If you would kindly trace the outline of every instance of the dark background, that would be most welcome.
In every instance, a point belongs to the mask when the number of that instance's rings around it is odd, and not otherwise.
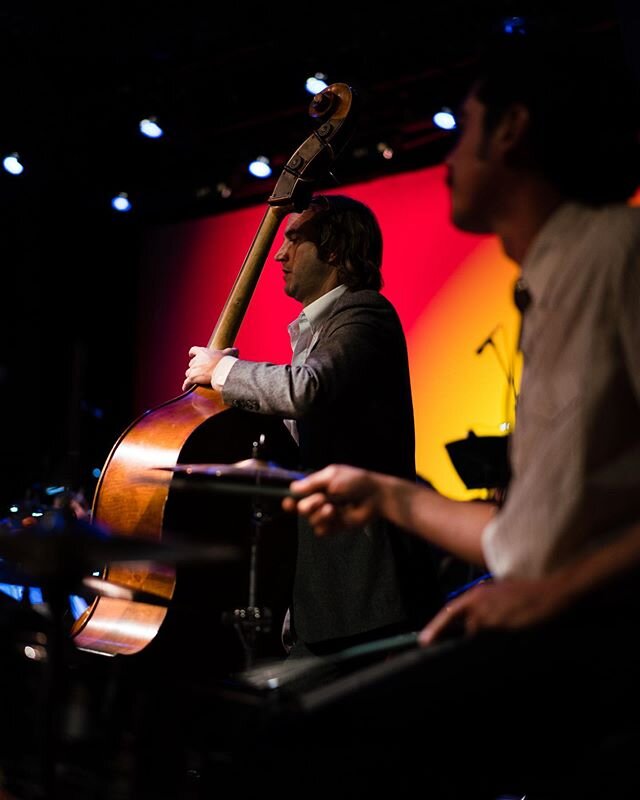
[[[440,162],[450,141],[430,120],[435,110],[458,100],[477,40],[515,15],[531,26],[550,22],[570,30],[591,30],[602,41],[602,59],[624,49],[629,65],[638,74],[639,11],[635,2],[528,3],[447,1],[424,4],[410,13],[401,3],[375,14],[368,8],[340,8],[315,14],[303,9],[258,9],[235,3],[224,10],[225,22],[214,3],[204,9],[184,2],[162,9],[152,3],[130,3],[121,12],[114,3],[100,7],[60,5],[46,12],[24,3],[0,11],[0,58],[5,79],[0,137],[0,157],[17,150],[27,166],[21,177],[0,172],[2,295],[0,351],[0,519],[8,503],[22,499],[49,484],[63,484],[93,494],[92,468],[101,467],[118,434],[133,419],[132,374],[143,355],[136,352],[136,310],[145,297],[138,270],[150,227],[266,201],[281,166],[310,131],[307,111],[311,96],[303,90],[305,77],[319,70],[352,86],[362,104],[357,130],[339,163],[337,178],[343,184]],[[260,182],[246,173],[246,163],[261,153],[272,157],[275,178]],[[140,117],[156,114],[167,132],[163,140],[147,140],[136,130]],[[112,196],[126,190],[135,207],[130,214],[118,214],[109,206]],[[381,141],[394,149],[394,159],[385,162],[377,148]],[[232,190],[229,199],[222,198],[217,188],[222,182]]]

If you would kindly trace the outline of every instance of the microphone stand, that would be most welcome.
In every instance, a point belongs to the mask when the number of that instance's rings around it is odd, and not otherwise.
[[[501,356],[493,337],[499,329],[502,329],[504,336],[504,328],[500,322],[476,349],[476,355],[481,355],[488,346],[492,348],[501,370],[506,378],[509,392],[513,394],[514,402],[514,411],[517,409],[518,395],[515,385],[515,369],[512,362],[510,367],[507,365]],[[509,420],[509,409],[505,408],[505,423],[511,428]]]

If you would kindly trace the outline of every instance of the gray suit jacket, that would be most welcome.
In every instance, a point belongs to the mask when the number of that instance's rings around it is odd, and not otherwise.
[[[394,307],[375,290],[346,291],[339,299],[315,339],[305,364],[296,366],[238,361],[229,372],[223,391],[224,402],[245,410],[298,420],[301,469],[315,470],[331,463],[346,463],[411,479],[415,478],[415,450],[413,414],[405,337]],[[300,524],[292,607],[295,632],[306,644],[357,636],[390,626],[408,629],[420,625],[435,608],[433,594],[435,583],[415,558],[415,541],[381,520],[361,531],[317,539],[304,522]]]

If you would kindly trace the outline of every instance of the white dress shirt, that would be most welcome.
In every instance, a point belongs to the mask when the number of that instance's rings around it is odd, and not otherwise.
[[[347,287],[341,284],[323,295],[304,308],[296,319],[289,324],[288,329],[292,351],[291,365],[295,366],[305,363],[309,353],[319,337],[322,326],[329,316],[335,304],[345,291]],[[213,371],[211,384],[214,388],[221,390],[231,370],[238,359],[232,356],[224,356],[218,363]],[[297,426],[295,420],[283,420],[296,442],[298,442]]]
[[[532,298],[523,319],[522,344],[524,367],[511,455],[512,477],[505,504],[483,533],[483,548],[487,565],[495,576],[538,577],[601,545],[640,518],[640,209],[619,205],[593,209],[576,204],[564,204],[551,216],[535,239],[522,264],[522,277]]]

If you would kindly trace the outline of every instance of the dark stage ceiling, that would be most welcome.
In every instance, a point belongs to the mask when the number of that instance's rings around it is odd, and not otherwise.
[[[321,70],[331,82],[347,82],[359,96],[361,110],[353,138],[338,167],[337,178],[343,183],[438,162],[447,148],[447,136],[434,126],[430,117],[441,106],[458,101],[476,42],[509,17],[520,17],[530,26],[551,21],[570,30],[585,29],[610,32],[624,13],[625,23],[633,15],[615,2],[465,2],[452,0],[419,4],[393,4],[376,12],[368,5],[309,9],[259,8],[244,4],[137,3],[119,4],[57,4],[55,9],[39,10],[20,3],[0,11],[0,57],[4,65],[5,111],[0,132],[0,149],[20,152],[27,169],[17,182],[2,175],[0,191],[5,204],[11,204],[12,192],[38,190],[60,197],[65,190],[84,208],[107,209],[112,195],[126,190],[137,212],[146,218],[170,219],[205,214],[267,198],[272,184],[247,175],[246,164],[260,153],[273,159],[275,174],[313,127],[306,111],[311,97],[303,87],[307,76]],[[155,114],[167,132],[162,140],[147,140],[137,131],[140,118]],[[394,158],[385,162],[378,150],[380,142],[393,148]],[[230,197],[222,199],[216,187],[222,183],[231,189]]]

